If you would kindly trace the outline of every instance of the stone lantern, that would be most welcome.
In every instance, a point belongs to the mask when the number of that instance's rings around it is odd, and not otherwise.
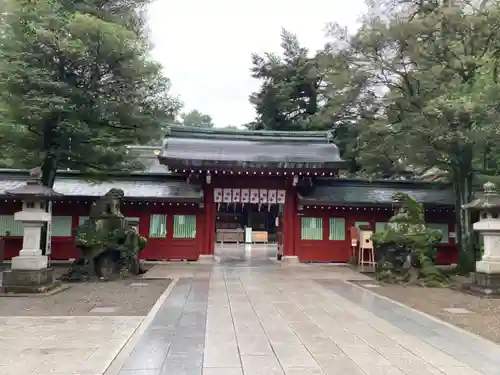
[[[479,211],[479,221],[473,224],[473,229],[483,236],[484,242],[484,253],[481,260],[476,262],[476,271],[472,277],[472,283],[469,287],[473,291],[488,295],[495,294],[500,294],[500,196],[497,194],[495,185],[491,182],[484,183],[484,196],[464,205],[463,208],[475,211]]]
[[[41,172],[39,168],[30,171],[30,177],[25,185],[6,192],[7,195],[22,199],[22,210],[14,214],[15,221],[22,221],[24,231],[22,247],[18,256],[13,258],[11,264],[11,270],[3,272],[2,290],[7,293],[36,293],[45,292],[55,287],[54,274],[54,270],[48,267],[48,257],[42,254],[42,250],[40,249],[42,229],[45,224],[51,221],[51,213],[47,211],[47,205],[51,199],[61,195],[50,188],[43,186],[41,182]]]

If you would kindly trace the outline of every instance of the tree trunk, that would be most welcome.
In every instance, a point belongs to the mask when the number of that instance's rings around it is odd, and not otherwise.
[[[60,149],[56,149],[55,151],[49,151],[42,165],[42,184],[48,187],[53,188],[55,181],[58,166],[60,157]],[[48,225],[46,222],[43,226],[41,231],[40,248],[42,250],[42,254],[47,255],[47,247]],[[45,209],[48,213],[49,205],[46,205]],[[49,260],[49,267],[50,265],[50,258]]]
[[[471,234],[471,224],[469,212],[461,208],[464,204],[469,203],[472,197],[472,168],[468,168],[463,165],[461,165],[452,171],[452,182],[456,200],[455,201],[456,227],[456,241],[459,253],[458,268],[459,272],[463,273],[467,273],[474,270],[475,264],[473,238]]]

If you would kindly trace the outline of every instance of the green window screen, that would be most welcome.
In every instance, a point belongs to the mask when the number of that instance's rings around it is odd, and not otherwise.
[[[88,216],[80,216],[79,219],[79,226],[84,224],[89,218]],[[125,219],[128,221],[134,221],[138,222],[139,221],[139,217],[126,217]]]
[[[301,217],[301,240],[322,240],[323,234],[323,218],[315,218]]]
[[[174,215],[173,232],[173,238],[190,238],[188,239],[196,238],[196,216],[192,215]]]
[[[23,227],[22,222],[14,220],[14,215],[0,215],[0,236],[5,236],[8,231],[10,236],[23,236]]]
[[[375,225],[375,232],[381,232],[386,231],[388,226],[388,222],[376,222]]]
[[[345,219],[343,218],[330,218],[329,221],[329,240],[345,240]]]
[[[167,231],[166,228],[167,215],[151,215],[150,218],[150,222],[149,237],[152,238],[166,238]]]
[[[359,229],[362,226],[369,226],[370,224],[369,222],[361,221],[357,221],[359,222],[355,222],[354,226]]]
[[[449,241],[449,235],[448,224],[444,223],[428,223],[427,226],[430,229],[438,231],[441,233],[442,237],[440,242],[443,243],[448,243]]]
[[[52,237],[68,237],[72,236],[72,217],[70,216],[52,216]]]

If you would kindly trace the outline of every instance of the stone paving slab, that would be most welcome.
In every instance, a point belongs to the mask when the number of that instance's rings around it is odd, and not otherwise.
[[[289,375],[392,375],[490,375],[497,374],[500,367],[500,348],[492,343],[474,337],[401,306],[351,284],[346,280],[365,279],[363,275],[357,276],[351,268],[316,265],[293,267],[283,267],[270,261],[266,264],[244,262],[236,266],[231,262],[222,261],[211,269],[210,278],[198,277],[180,279],[143,339],[143,350],[137,346],[136,363],[141,363],[142,375]],[[132,366],[135,357],[131,355],[130,363],[125,365],[119,375],[131,375],[140,369]],[[169,267],[156,268],[156,275],[169,274]],[[161,349],[147,352],[151,346]]]
[[[143,319],[142,317],[115,317],[0,317],[0,375],[18,375],[34,373],[40,375],[101,375],[105,370]]]
[[[208,290],[208,279],[193,279],[185,278],[177,281],[169,296],[161,307],[119,372],[120,375],[132,375],[136,374],[157,375],[201,374],[205,336]]]

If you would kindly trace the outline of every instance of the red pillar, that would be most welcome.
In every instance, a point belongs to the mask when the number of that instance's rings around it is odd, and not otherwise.
[[[292,256],[296,255],[295,245],[294,226],[297,207],[296,200],[296,193],[295,188],[291,187],[287,189],[285,202],[283,214],[283,240],[284,256]]]
[[[215,223],[216,209],[214,201],[214,189],[212,185],[205,185],[204,192],[204,206],[205,226],[204,231],[205,229],[204,237],[202,253],[212,255],[214,254],[215,228]]]

